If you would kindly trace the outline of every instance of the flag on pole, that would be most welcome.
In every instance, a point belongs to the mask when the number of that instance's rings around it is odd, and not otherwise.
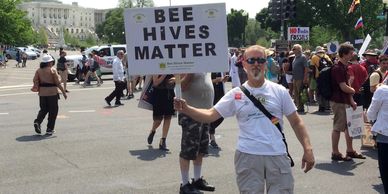
[[[362,15],[357,21],[356,25],[354,26],[355,30],[359,30],[358,29],[363,27],[363,22]]]
[[[348,14],[352,13],[352,11],[353,13],[355,9],[358,4],[360,4],[360,0],[353,0],[353,1],[348,11]]]

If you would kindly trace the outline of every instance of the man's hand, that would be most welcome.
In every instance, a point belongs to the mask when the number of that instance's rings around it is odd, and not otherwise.
[[[315,163],[315,161],[312,149],[307,149],[309,150],[305,150],[304,153],[302,160],[302,164],[301,168],[305,170],[304,171],[306,174],[308,171],[312,169]]]
[[[63,94],[63,95],[66,101],[67,98],[67,95],[65,91]]]
[[[175,96],[174,101],[174,109],[179,112],[183,112],[186,108],[187,110],[187,103],[184,99],[180,98],[176,98]]]
[[[354,110],[358,109],[357,108],[357,103],[353,101],[351,101],[351,106],[353,109]]]

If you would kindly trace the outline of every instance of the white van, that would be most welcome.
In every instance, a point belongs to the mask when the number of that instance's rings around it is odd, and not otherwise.
[[[113,61],[116,56],[116,55],[119,50],[124,50],[122,51],[126,52],[126,45],[106,45],[102,46],[95,46],[91,47],[86,50],[85,51],[86,56],[94,50],[96,50],[97,51],[99,56],[103,58],[107,63],[108,65],[112,65]],[[78,65],[81,69],[83,65],[81,61],[82,59],[82,55],[69,55],[65,57],[68,62],[68,67],[69,65],[68,72],[68,79],[69,81],[73,81],[76,77],[76,73],[77,67]],[[102,74],[112,74],[112,68],[110,67],[100,66],[101,75]]]

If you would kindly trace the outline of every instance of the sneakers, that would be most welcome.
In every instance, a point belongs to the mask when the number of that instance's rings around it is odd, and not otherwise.
[[[56,131],[51,129],[47,129],[46,132],[45,136],[46,135],[53,135]]]
[[[127,98],[128,100],[134,98],[134,94],[129,94]]]
[[[201,178],[195,181],[194,180],[193,178],[192,181],[192,186],[199,190],[208,191],[215,191],[215,187],[213,185],[209,185],[203,177],[201,177]]]
[[[182,186],[182,183],[180,186],[180,190],[179,194],[199,194],[203,193],[201,192],[192,185],[193,184],[188,183]]]
[[[209,144],[210,146],[211,147],[215,149],[218,149],[219,147],[215,140],[211,140]]]
[[[39,123],[35,122],[34,123],[35,132],[38,134],[41,134],[41,127]]]
[[[116,102],[115,105],[116,106],[122,106],[125,105],[120,102]]]
[[[154,136],[156,131],[151,131],[147,139],[148,144],[152,144]]]

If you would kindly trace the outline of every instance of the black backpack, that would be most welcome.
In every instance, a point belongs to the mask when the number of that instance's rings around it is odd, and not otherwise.
[[[332,63],[329,61],[324,57],[320,57],[318,69],[318,71],[322,71],[325,67],[332,66]]]
[[[326,67],[325,67],[321,70],[318,78],[317,79],[317,87],[319,94],[327,100],[330,100],[331,97],[333,92],[332,91],[332,87],[331,82],[332,78],[331,74],[332,66],[328,66]]]

